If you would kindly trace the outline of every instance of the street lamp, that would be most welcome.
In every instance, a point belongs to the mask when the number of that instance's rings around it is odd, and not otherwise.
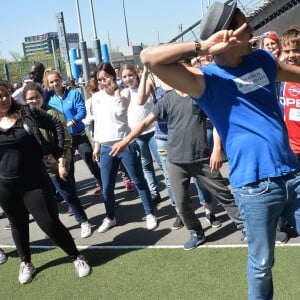
[[[94,13],[93,4],[93,0],[90,0],[90,9],[92,22],[94,37],[94,43],[93,41],[94,48],[94,52],[96,61],[96,65],[100,64],[102,60],[101,58],[101,54],[100,41],[97,37],[96,27],[95,22]]]
[[[89,65],[87,51],[87,47],[86,43],[83,38],[83,33],[82,29],[81,18],[80,13],[78,0],[75,0],[75,2],[77,14],[79,29],[79,40],[80,38],[79,45],[80,53],[82,61],[82,65],[84,82],[87,83],[89,79]]]
[[[127,40],[127,44],[129,47],[129,41],[128,30],[127,25],[126,14],[124,0],[123,1],[123,11],[124,15],[125,27]]]

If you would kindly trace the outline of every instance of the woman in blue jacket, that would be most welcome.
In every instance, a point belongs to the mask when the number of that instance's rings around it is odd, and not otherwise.
[[[95,193],[95,195],[99,195],[101,193],[102,185],[100,170],[98,164],[92,160],[92,154],[93,150],[90,142],[85,130],[85,126],[82,121],[86,116],[86,110],[85,103],[80,93],[75,89],[66,89],[63,85],[63,81],[60,73],[54,69],[44,74],[46,83],[47,81],[47,85],[52,91],[52,93],[49,100],[48,105],[56,109],[64,114],[67,124],[68,129],[72,137],[72,143],[73,151],[78,150],[83,160],[84,160],[90,171],[94,176],[97,182]],[[74,176],[74,161],[72,160],[70,169],[70,173]],[[75,178],[74,183],[75,185]]]

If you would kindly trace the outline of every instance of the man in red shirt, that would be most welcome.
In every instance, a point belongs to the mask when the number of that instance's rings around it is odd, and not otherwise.
[[[280,97],[280,101],[283,106],[284,110],[284,114],[286,126],[287,127],[290,145],[293,151],[296,155],[300,162],[300,83],[292,82],[284,82],[281,86]],[[282,47],[282,57],[287,64],[295,65],[300,67],[300,26],[292,26],[287,30],[283,33],[281,41]]]

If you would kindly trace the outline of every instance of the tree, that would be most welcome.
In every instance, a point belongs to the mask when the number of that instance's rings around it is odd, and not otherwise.
[[[14,51],[9,51],[10,56],[12,57],[14,62],[16,62],[21,61],[22,57],[20,54]]]

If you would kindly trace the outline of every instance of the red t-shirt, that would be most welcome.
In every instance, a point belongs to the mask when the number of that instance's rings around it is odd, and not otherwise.
[[[285,82],[283,88],[283,94],[281,99],[281,103],[282,103],[284,107],[284,111],[285,121],[287,127],[289,138],[290,145],[294,153],[300,153],[300,84],[292,82]]]

